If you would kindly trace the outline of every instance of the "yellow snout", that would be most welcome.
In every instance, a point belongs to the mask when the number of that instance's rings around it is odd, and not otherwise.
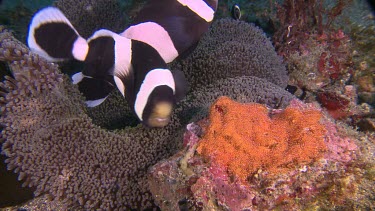
[[[171,114],[173,109],[173,104],[172,104],[168,102],[161,102],[157,104],[153,110],[148,120],[147,119],[147,124],[151,127],[163,127],[167,125],[169,123]]]

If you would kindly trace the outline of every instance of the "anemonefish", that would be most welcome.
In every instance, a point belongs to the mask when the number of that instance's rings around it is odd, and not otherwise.
[[[238,4],[234,4],[231,8],[231,14],[232,18],[236,20],[240,20],[241,18],[241,10]]]
[[[103,102],[112,90],[117,87],[142,123],[151,127],[162,127],[168,124],[175,104],[184,97],[187,91],[187,83],[182,71],[169,71],[167,64],[179,56],[195,47],[200,38],[207,29],[213,18],[213,14],[216,9],[217,2],[208,4],[204,1],[160,0],[162,1],[150,1],[139,14],[134,25],[120,34],[103,29],[95,32],[88,40],[83,39],[62,12],[58,8],[50,7],[43,9],[35,14],[29,26],[28,43],[30,49],[51,61],[59,61],[67,59],[74,59],[85,62],[84,70],[72,76],[73,83],[78,85],[79,89],[86,98],[86,104],[90,107],[96,106]],[[163,27],[150,28],[150,22],[152,26],[158,25]],[[206,5],[203,13],[199,7]],[[149,12],[153,12],[152,16],[144,14]],[[146,19],[150,21],[139,22]],[[154,37],[159,39],[148,39]]]
[[[78,84],[80,90],[86,98],[86,104],[90,107],[96,106],[103,102],[112,90],[116,86],[121,93],[126,99],[139,119],[146,125],[152,127],[160,127],[165,126],[169,122],[174,104],[180,100],[185,96],[186,92],[187,83],[183,74],[181,71],[169,71],[167,65],[154,48],[145,43],[138,41],[129,39],[107,30],[98,30],[93,36],[88,39],[89,50],[85,61],[85,65],[83,71],[72,76],[73,84]]]
[[[169,63],[178,57],[184,57],[197,47],[198,42],[202,36],[208,29],[213,20],[215,12],[217,8],[218,0],[149,0],[139,12],[130,26],[120,34],[125,37],[147,43],[158,51],[166,63]]]

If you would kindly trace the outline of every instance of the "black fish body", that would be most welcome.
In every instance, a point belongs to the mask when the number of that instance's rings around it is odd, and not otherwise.
[[[182,81],[177,81],[172,72],[168,68],[166,64],[156,50],[149,45],[140,41],[132,40],[132,54],[133,56],[131,62],[132,69],[131,74],[127,77],[122,77],[121,79],[126,86],[125,92],[125,97],[131,106],[133,107],[136,114],[145,125],[152,126],[164,126],[169,122],[171,113],[177,97],[185,94],[184,87],[186,84]]]
[[[80,90],[86,98],[86,104],[90,107],[94,107],[102,103],[114,88],[117,86],[121,93],[124,95],[125,85],[121,82],[120,77],[125,78],[129,76],[132,68],[131,63],[132,55],[131,51],[132,45],[132,40],[128,39],[108,30],[103,29],[97,31],[87,40],[88,42],[89,50],[84,61],[84,69],[72,77],[74,84],[78,84]]]

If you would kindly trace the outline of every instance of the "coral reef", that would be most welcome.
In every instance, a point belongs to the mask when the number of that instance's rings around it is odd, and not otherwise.
[[[353,42],[353,47],[355,50],[353,53],[354,64],[356,64],[356,70],[354,76],[354,80],[358,86],[358,95],[360,103],[367,103],[374,107],[375,105],[375,78],[374,74],[375,70],[375,62],[372,55],[375,55],[375,51],[373,47],[375,44],[375,25],[371,25],[361,25],[356,27],[351,30],[351,35]]]
[[[248,169],[246,180],[241,180],[237,174],[230,170],[231,166],[226,167],[217,161],[219,151],[228,149],[219,146],[216,151],[212,151],[209,160],[199,154],[199,147],[205,142],[205,135],[213,132],[211,125],[212,117],[188,125],[184,137],[185,148],[170,158],[162,161],[151,168],[149,177],[150,189],[162,210],[176,210],[180,209],[199,210],[312,210],[319,209],[328,210],[337,209],[348,210],[359,209],[370,210],[375,208],[373,201],[375,189],[370,187],[374,185],[374,173],[375,161],[371,157],[375,148],[375,144],[368,141],[369,136],[351,137],[348,131],[343,131],[341,126],[335,125],[327,114],[323,113],[320,107],[316,104],[305,104],[298,100],[292,100],[290,104],[285,110],[276,109],[268,109],[272,118],[281,118],[277,115],[285,116],[290,115],[287,110],[316,113],[321,118],[320,123],[314,122],[315,126],[324,128],[324,152],[310,163],[291,163],[286,166],[282,166],[283,171],[273,174],[272,170],[262,166],[255,171]],[[213,105],[211,110],[221,110],[219,115],[223,120],[230,121],[231,113],[224,108],[220,109],[221,102],[219,101],[219,106]],[[236,125],[237,127],[233,129],[238,136],[254,129]],[[241,156],[242,144],[234,149]],[[301,150],[308,154],[308,149],[317,150],[300,146]],[[249,105],[249,107],[257,107],[261,110],[268,110],[262,106]],[[232,163],[233,167],[245,165],[240,162]],[[271,156],[266,155],[255,159],[267,159]],[[227,156],[237,156],[229,150]],[[237,124],[246,123],[246,117]],[[294,129],[305,132],[303,127]],[[300,126],[301,122],[296,121],[296,125]],[[248,111],[241,111],[246,116]],[[216,130],[216,134],[220,135],[220,131]],[[288,159],[288,155],[281,159]],[[305,119],[311,123],[315,121],[309,120]],[[273,128],[269,128],[270,134]],[[293,130],[293,134],[299,134]],[[232,127],[229,123],[228,128]],[[260,143],[257,147],[261,148]],[[233,134],[225,134],[229,136]]]
[[[277,5],[277,19],[280,25],[273,36],[273,41],[278,52],[278,54],[283,56],[288,65],[288,71],[290,74],[290,83],[306,89],[312,92],[316,92],[329,84],[337,82],[343,84],[349,79],[348,74],[352,71],[351,67],[352,63],[351,58],[351,46],[349,36],[340,29],[337,30],[333,28],[332,23],[335,19],[350,2],[345,0],[339,1],[332,8],[332,10],[326,10],[324,5],[326,1],[318,0],[310,0],[307,7],[301,2],[290,1],[288,0],[281,5]]]
[[[363,131],[375,131],[373,124],[375,95],[373,60],[367,55],[372,55],[374,42],[373,36],[374,28],[374,16],[366,1],[342,0],[338,1],[310,0],[307,6],[301,2],[288,0],[276,6],[277,10],[273,20],[279,24],[272,38],[279,55],[282,55],[286,62],[290,78],[289,85],[293,85],[304,91],[304,95],[299,95],[307,102],[317,101],[336,119],[358,128]]]
[[[339,30],[338,32],[334,32],[330,34],[325,33],[321,35],[313,34],[305,34],[304,42],[299,45],[297,50],[288,50],[284,56],[288,61],[288,67],[291,79],[291,84],[295,84],[308,90],[314,92],[336,81],[343,84],[349,79],[348,75],[352,72],[351,65],[351,50],[349,37]]]
[[[319,122],[322,116],[320,112],[316,110],[305,110],[301,111],[297,109],[288,107],[282,112],[269,117],[267,108],[261,104],[240,104],[226,97],[221,97],[211,106],[210,115],[210,123],[204,136],[198,145],[197,152],[205,157],[218,163],[242,181],[244,181],[260,169],[265,170],[271,173],[278,173],[288,166],[306,164],[321,157],[326,149],[324,142],[324,135],[326,131],[323,125]]]
[[[322,0],[308,0],[308,2],[302,2],[290,0],[284,0],[281,5],[277,4],[277,11],[276,15],[279,26],[273,37],[276,47],[279,53],[285,53],[287,54],[297,50],[301,44],[305,41],[306,35],[322,35],[325,33],[329,33],[333,28],[333,22],[342,12],[347,6],[351,4],[351,0],[340,0],[334,3],[334,5],[328,6],[326,1]]]
[[[116,115],[102,113],[109,109],[118,110],[110,107],[115,105],[109,104],[91,116],[99,119],[91,119],[88,115],[89,111],[85,108],[83,99],[76,86],[72,85],[68,77],[61,74],[57,65],[46,61],[30,52],[22,43],[18,41],[7,31],[1,28],[0,35],[0,60],[8,63],[14,77],[8,77],[0,84],[2,90],[0,123],[3,127],[1,133],[2,153],[7,157],[6,162],[9,169],[17,173],[25,186],[36,187],[35,195],[47,195],[52,199],[62,202],[61,206],[70,208],[78,206],[83,209],[143,209],[155,206],[147,181],[147,169],[158,161],[175,153],[182,146],[182,129],[184,124],[207,114],[210,105],[218,96],[227,95],[240,101],[264,103],[272,107],[285,107],[293,96],[277,85],[256,77],[246,76],[222,79],[196,89],[177,106],[171,122],[167,127],[159,129],[151,129],[140,126],[111,131],[102,128],[92,122],[107,125],[110,121],[101,118],[117,118]],[[259,63],[257,68],[265,70],[271,66],[266,61]],[[286,73],[281,68],[272,73],[277,77]],[[233,64],[229,62],[224,69],[231,70]],[[279,84],[287,84],[280,79],[288,77],[278,77]],[[205,68],[210,64],[201,63]],[[126,110],[120,115],[128,115]],[[49,203],[42,199],[41,203]]]
[[[371,113],[371,109],[369,105],[364,103],[362,104],[358,104],[358,99],[356,86],[352,85],[347,85],[342,88],[340,87],[328,87],[322,90],[320,90],[316,93],[316,97],[317,101],[322,105],[333,118],[341,120],[351,119],[352,123],[353,122],[357,121],[354,119],[358,119]]]

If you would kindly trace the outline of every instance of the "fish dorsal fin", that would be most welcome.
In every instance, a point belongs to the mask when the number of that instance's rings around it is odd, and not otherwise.
[[[215,11],[208,5],[207,5],[205,1],[201,0],[177,0],[178,2],[184,6],[186,6],[193,12],[199,16],[207,22],[211,22],[213,20]]]
[[[168,31],[161,26],[157,23],[153,22],[144,22],[130,27],[120,34],[130,39],[137,40],[146,43],[151,46],[156,50],[157,50],[160,55],[166,63],[170,63],[179,55],[178,52]]]
[[[172,72],[174,80],[175,80],[175,98],[176,102],[178,102],[183,99],[186,95],[188,91],[189,87],[188,83],[185,76],[183,72],[179,70],[176,70]]]

